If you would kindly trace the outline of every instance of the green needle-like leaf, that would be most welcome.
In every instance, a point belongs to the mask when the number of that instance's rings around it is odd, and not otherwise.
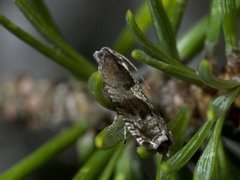
[[[94,72],[89,79],[88,84],[88,86],[89,90],[96,100],[99,103],[104,107],[108,108],[106,109],[110,109],[114,110],[114,107],[113,107],[111,102],[109,98],[104,95],[103,88],[103,79],[100,73],[98,72]]]
[[[162,159],[162,155],[156,154],[155,159],[156,166],[157,170],[156,175],[156,180],[161,180],[161,170],[162,172],[161,167]]]
[[[188,0],[164,0],[162,2],[166,10],[166,12],[171,23],[173,31],[177,34],[182,17],[185,9],[188,2]]]
[[[240,3],[240,0],[237,0],[235,1],[236,5],[238,11],[237,12],[239,16]]]
[[[67,57],[56,49],[52,48],[36,39],[26,32],[19,27],[4,16],[0,13],[0,24],[6,28],[6,29],[25,42],[43,54],[49,57],[54,61],[61,65],[71,72],[78,78],[86,81],[95,70],[95,67],[93,70],[93,66],[88,64],[77,62],[72,61]]]
[[[203,153],[198,161],[198,162],[195,168],[194,175],[194,180],[203,180],[212,179],[213,175],[219,172],[214,172],[216,168],[218,146],[221,140],[221,133],[225,115],[226,111],[228,110],[230,106],[239,94],[240,90],[240,88],[238,88],[234,90],[227,96],[223,96],[218,98],[218,101],[215,101],[214,104],[215,108],[219,108],[217,112],[220,112],[220,114],[216,124],[215,127],[214,131]]]
[[[219,97],[214,99],[211,104],[212,104],[215,109],[214,109],[217,116],[216,117],[217,120],[219,118],[226,115],[224,114],[227,112],[231,105],[235,100],[238,95],[240,90],[239,86],[238,88],[234,89],[227,95],[223,96],[219,96]]]
[[[61,34],[59,28],[58,29],[57,25],[54,20],[50,13],[48,8],[45,3],[44,0],[22,0],[23,1],[24,1],[34,10],[37,15],[38,13],[38,17],[42,19],[46,24],[48,26],[52,28],[52,30],[60,36],[61,36]],[[20,0],[16,0],[16,4],[19,4],[21,0]]]
[[[103,129],[97,136],[95,139],[95,143],[98,148],[103,149],[107,149],[112,147],[124,140],[124,122],[120,119],[117,120],[112,124]]]
[[[214,122],[214,120],[207,120],[203,126],[201,128],[191,139],[188,143],[175,154],[165,162],[163,163],[161,169],[167,173],[173,173],[177,171],[183,167],[190,159],[200,146],[208,134],[210,129],[212,126]]]
[[[178,54],[176,46],[176,42],[175,35],[173,32],[170,22],[163,6],[161,1],[157,0],[148,0],[149,4],[150,11],[152,16],[152,20],[156,36],[158,40],[158,44],[160,48],[161,49],[168,54],[168,56],[174,57],[174,58],[178,59]]]
[[[210,14],[209,18],[208,23],[207,33],[205,41],[205,48],[207,55],[207,57],[211,57],[213,55],[215,46],[216,46],[219,41],[221,29],[221,25],[222,19],[220,18],[222,15],[221,4],[221,0],[213,0],[211,6]]]
[[[106,180],[110,179],[113,173],[119,158],[121,155],[123,151],[125,146],[123,145],[121,145],[114,153],[111,158],[104,170],[101,174],[99,178],[97,179],[100,180]]]
[[[149,56],[142,51],[140,50],[134,50],[132,53],[132,57],[137,60],[143,63],[147,64],[160,70],[168,74],[169,75],[174,77],[178,79],[184,80],[184,81],[200,85],[202,84],[202,82],[198,76],[197,76],[193,70],[187,67],[183,66],[177,66],[169,64],[167,64]]]
[[[163,1],[164,5],[167,10],[168,16],[170,19],[173,29],[173,30],[177,32],[178,27],[180,23],[182,15],[186,6],[187,2],[187,0],[177,1],[173,0]],[[113,49],[114,49],[120,53],[123,54],[127,53],[130,50],[134,43],[134,40],[130,33],[128,28],[123,28],[123,29],[118,36],[115,41],[113,45]],[[149,10],[148,3],[144,2],[138,9],[135,14],[136,21],[138,25],[142,32],[146,32],[149,27],[150,27],[151,23],[151,18]]]
[[[131,162],[132,176],[133,178],[131,179],[142,180],[149,180],[149,178],[146,174],[143,169],[142,164],[139,158],[132,158]]]
[[[88,159],[92,154],[96,148],[94,142],[95,136],[95,132],[92,130],[87,131],[84,135],[79,138],[76,144],[76,148],[78,160],[79,163],[81,164],[87,161]]]
[[[201,62],[198,67],[198,73],[199,75],[202,79],[205,84],[211,87],[218,89],[230,89],[236,87],[240,85],[238,82],[231,80],[223,80],[218,78],[212,74],[212,70],[208,62],[208,61],[205,60],[201,61]]]
[[[65,133],[59,135],[53,138],[36,150],[31,154],[26,157],[18,163],[2,174],[1,173],[0,177],[1,180],[5,180],[22,179],[33,172],[38,169],[61,152],[73,144],[86,129],[87,127],[86,123],[79,123],[65,132]]]
[[[173,135],[173,140],[174,140],[173,144],[170,149],[171,154],[173,154],[177,151],[179,150],[183,143],[185,135],[186,135],[188,126],[187,126],[189,122],[190,118],[190,110],[186,107],[182,107],[174,119],[170,121],[169,126]],[[167,179],[172,180],[176,179],[176,174],[174,173],[168,174],[170,173],[166,173],[161,169],[162,167],[161,168],[162,159],[161,161],[162,156],[156,155],[157,170],[156,179],[156,180]]]
[[[223,0],[221,1],[222,13],[222,23],[225,41],[226,43],[226,52],[229,53],[238,48],[238,25],[238,11],[235,0]]]
[[[137,149],[137,153],[139,156],[140,157],[144,159],[150,158],[151,157],[158,152],[155,150],[150,150],[143,146],[138,146]]]
[[[230,93],[229,96],[221,96],[213,100],[210,105],[207,111],[208,119],[201,128],[195,134],[188,143],[175,154],[170,158],[162,164],[162,170],[166,172],[167,173],[173,173],[177,171],[183,167],[190,159],[200,146],[208,134],[212,126],[216,119],[221,118],[226,112],[229,108],[232,103],[235,99],[239,92],[239,88]]]
[[[214,171],[216,167],[217,156],[216,152],[220,137],[221,136],[217,136],[216,133],[213,133],[213,134],[208,144],[203,153],[198,161],[196,168],[195,166],[194,175],[194,180],[207,180],[212,178],[213,176]],[[215,131],[213,132],[216,132],[216,129],[220,129],[224,120],[224,118],[222,117],[218,119],[218,122],[220,122],[216,124]]]
[[[219,169],[218,174],[219,172],[219,176],[223,179],[227,179],[232,180],[237,179],[237,176],[239,176],[239,172],[238,169],[234,167],[230,160],[229,160],[227,155],[225,151],[221,140],[218,145],[217,156],[217,162]]]
[[[113,45],[113,49],[122,54],[124,54],[128,52],[134,44],[134,40],[132,36],[127,27],[125,27],[120,33],[116,39]],[[137,24],[138,24],[142,32],[144,32],[148,29],[151,24],[151,19],[149,10],[148,5],[145,1],[139,8],[135,14]]]
[[[131,180],[132,178],[132,170],[131,166],[132,158],[131,152],[132,148],[132,144],[128,144],[124,151],[119,158],[117,164],[116,163],[116,168],[115,173],[113,179],[116,180]]]
[[[137,25],[133,15],[130,10],[129,10],[126,15],[126,19],[128,26],[129,27],[132,34],[140,45],[149,52],[155,57],[156,57],[162,61],[167,63],[170,64],[177,65],[181,65],[181,64],[178,60],[174,59],[169,56],[164,52],[162,51],[157,47],[149,40],[147,38],[143,32],[139,29],[138,25]]]
[[[73,180],[91,180],[96,179],[103,170],[105,166],[112,156],[118,147],[117,147],[115,148],[114,148],[106,150],[96,150],[92,155],[89,160],[85,163],[73,178]]]
[[[194,56],[198,53],[199,53],[203,46],[205,38],[208,23],[208,19],[207,17],[203,17],[184,34],[178,41],[177,46],[180,58],[183,62],[187,62],[188,61]]]
[[[68,44],[60,37],[58,33],[56,33],[52,27],[48,26],[45,21],[43,17],[40,16],[31,6],[32,4],[25,0],[16,0],[16,3],[21,10],[31,23],[35,26],[37,31],[38,31],[55,46],[57,47],[59,51],[69,57],[69,61],[74,61],[79,62],[80,65],[86,68],[91,72],[92,72],[96,69],[94,67],[91,63],[90,64],[86,58],[79,54]]]
[[[186,107],[182,107],[184,108],[181,108],[175,118],[171,121],[170,120],[169,128],[170,128],[173,135],[174,142],[172,146],[171,147],[171,151],[170,149],[171,154],[172,154],[179,150],[182,145],[183,145],[185,136],[186,135],[189,123],[191,114],[190,110]]]
[[[174,173],[168,174],[163,171],[161,166],[163,161],[163,159],[162,155],[156,154],[155,158],[157,169],[156,176],[156,180],[176,180],[176,174]]]

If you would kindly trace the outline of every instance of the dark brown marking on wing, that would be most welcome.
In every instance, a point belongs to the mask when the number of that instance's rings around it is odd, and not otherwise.
[[[100,65],[100,70],[104,77],[105,83],[114,88],[123,88],[127,90],[129,90],[133,85],[134,87],[135,82],[131,75],[129,73],[127,69],[121,63],[123,63],[125,63],[118,57],[117,57],[110,52],[104,49],[98,53],[99,62],[98,60],[98,62]],[[119,61],[122,62],[120,63],[119,63]]]

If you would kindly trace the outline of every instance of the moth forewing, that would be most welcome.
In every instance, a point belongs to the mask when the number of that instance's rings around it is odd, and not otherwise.
[[[101,50],[94,53],[94,57],[98,64],[98,68],[103,77],[104,87],[105,92],[109,97],[113,104],[116,108],[118,116],[119,114],[125,123],[126,128],[130,133],[135,138],[139,145],[143,146],[150,150],[154,150],[160,153],[164,154],[168,153],[170,144],[172,143],[172,136],[165,123],[159,113],[155,111],[153,106],[145,94],[139,83],[134,75],[130,69],[137,69],[127,58],[120,54],[114,51],[107,47],[103,47]]]

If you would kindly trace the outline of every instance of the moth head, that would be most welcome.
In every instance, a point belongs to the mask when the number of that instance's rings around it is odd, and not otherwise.
[[[164,131],[163,134],[160,135],[154,138],[153,141],[154,142],[156,147],[154,148],[161,154],[163,154],[168,156],[169,152],[169,149],[172,143],[172,140],[171,135]]]
[[[137,69],[127,58],[113,50],[108,47],[104,47],[102,48],[100,49],[102,50],[97,51],[96,50],[94,54],[93,55],[93,56],[99,64],[101,61],[101,60],[105,59],[105,56],[114,56],[115,60],[117,60],[119,64],[120,64],[126,69],[129,71],[129,67],[130,67],[136,71],[137,71]]]
[[[106,54],[107,53],[111,50],[110,49],[106,47],[103,47],[101,50],[97,51],[94,52],[93,57],[95,58],[98,63],[100,63],[100,61],[104,59],[104,57]]]

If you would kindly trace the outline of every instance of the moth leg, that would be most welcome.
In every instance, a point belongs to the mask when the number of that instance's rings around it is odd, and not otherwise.
[[[112,126],[114,124],[115,124],[119,116],[120,115],[116,114],[113,120]]]
[[[127,128],[125,124],[124,129],[124,144],[126,144],[127,138]]]
[[[119,115],[117,113],[114,117],[112,124],[111,123],[110,127],[113,128],[115,123],[117,122]]]

